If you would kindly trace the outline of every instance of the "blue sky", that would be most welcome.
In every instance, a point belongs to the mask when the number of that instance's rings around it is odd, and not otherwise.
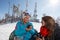
[[[47,16],[48,15],[49,15],[55,18],[56,19],[59,15],[60,17],[60,0],[28,0],[28,5],[29,3],[28,7],[28,11],[31,15],[32,13],[33,15],[34,11],[35,2],[37,2],[37,14],[39,19],[41,19],[41,18],[45,12]],[[9,12],[8,11],[8,7],[9,8],[8,2],[10,2],[10,7],[12,7],[14,3],[16,5],[20,4],[20,8],[21,10],[25,10],[26,6],[25,3],[26,5],[26,0],[0,0],[0,18],[3,18],[5,13]],[[10,14],[12,14],[12,8],[10,8]]]

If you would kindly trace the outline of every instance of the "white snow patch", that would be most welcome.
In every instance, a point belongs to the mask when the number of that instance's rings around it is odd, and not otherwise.
[[[0,25],[0,40],[8,40],[11,32],[15,29],[16,23],[8,23],[10,24]],[[32,22],[35,29],[39,32],[40,31],[41,23],[38,23]]]

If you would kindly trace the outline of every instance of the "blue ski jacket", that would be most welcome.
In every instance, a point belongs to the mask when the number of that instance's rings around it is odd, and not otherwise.
[[[23,36],[23,40],[29,40],[31,37],[35,32],[34,28],[33,27],[32,23],[28,22],[25,24],[24,25],[23,21],[18,21],[16,25],[15,34],[15,35],[20,37],[21,39]],[[30,26],[31,24],[32,28],[30,31],[26,31],[26,29],[29,24]]]

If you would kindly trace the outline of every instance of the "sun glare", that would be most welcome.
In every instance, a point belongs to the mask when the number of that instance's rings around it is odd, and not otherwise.
[[[51,5],[55,5],[60,1],[58,0],[49,0],[49,2]]]

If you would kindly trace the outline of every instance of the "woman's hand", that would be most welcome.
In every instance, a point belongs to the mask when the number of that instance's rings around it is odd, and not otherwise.
[[[26,28],[26,31],[30,31],[32,28],[31,26],[30,28]]]
[[[38,38],[35,39],[37,40],[44,40],[38,37]]]
[[[37,37],[36,40],[45,40],[45,38],[43,37],[41,38]]]
[[[42,40],[45,40],[44,36],[43,38],[42,36]]]
[[[30,31],[32,29],[26,28],[26,31]]]

